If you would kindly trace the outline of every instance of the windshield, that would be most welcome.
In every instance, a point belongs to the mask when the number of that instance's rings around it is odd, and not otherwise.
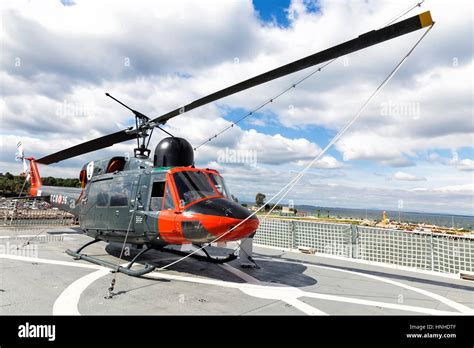
[[[181,171],[183,172],[178,172],[173,175],[180,201],[180,205],[184,206],[196,200],[210,196],[214,196],[217,194],[207,176],[203,172],[197,171]]]
[[[224,196],[229,198],[233,198],[232,197],[225,183],[223,178],[219,175],[211,173],[209,173],[209,175],[213,183],[219,192]]]

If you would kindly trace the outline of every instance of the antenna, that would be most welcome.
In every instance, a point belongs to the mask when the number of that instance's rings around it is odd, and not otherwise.
[[[112,99],[129,110],[133,112],[136,117],[148,121],[150,118],[143,114],[131,108],[108,93],[106,91],[105,95],[110,98]]]
[[[153,128],[150,134],[147,133],[147,127],[145,127],[151,119],[149,117],[143,114],[138,111],[131,108],[108,93],[106,91],[105,95],[112,99],[132,112],[135,116],[135,121],[137,133],[137,148],[134,149],[134,154],[136,158],[149,158],[150,152],[151,152],[148,146],[150,142],[151,136],[153,133]],[[160,127],[156,127],[172,137],[174,137],[173,135]],[[146,140],[148,136],[148,141]]]

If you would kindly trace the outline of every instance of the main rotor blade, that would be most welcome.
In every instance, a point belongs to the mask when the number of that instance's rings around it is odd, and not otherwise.
[[[183,113],[204,105],[225,97],[270,81],[307,68],[330,60],[368,47],[426,27],[433,24],[430,12],[428,11],[418,15],[385,27],[381,29],[368,32],[352,40],[340,44],[306,57],[231,86],[194,101],[182,107],[176,109],[160,116],[150,121],[138,130],[124,130],[92,140],[52,154],[37,160],[38,163],[51,164],[93,151],[108,147],[121,142],[136,139],[137,131],[141,132],[148,128],[166,123],[170,119]]]
[[[365,33],[354,39],[340,44],[314,54],[280,67],[241,82],[196,100],[191,103],[162,115],[150,121],[150,124],[163,124],[170,119],[183,113],[204,105],[239,92],[287,75],[330,60],[403,35],[433,24],[430,12],[428,11],[383,28]]]
[[[118,132],[94,139],[78,145],[69,148],[44,157],[37,160],[36,162],[44,164],[50,164],[54,163],[77,156],[90,152],[111,146],[118,143],[134,139],[136,139],[136,130],[123,130]]]

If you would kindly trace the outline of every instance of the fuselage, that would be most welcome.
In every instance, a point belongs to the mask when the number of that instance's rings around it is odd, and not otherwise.
[[[77,215],[82,230],[91,237],[111,242],[122,242],[127,234],[127,242],[134,244],[148,244],[158,246],[170,244],[198,244],[207,243],[217,240],[221,242],[243,239],[253,235],[258,227],[258,219],[250,211],[233,200],[221,175],[215,170],[190,167],[166,167],[154,168],[152,162],[133,158],[126,160],[123,156],[106,160],[91,162],[85,166],[81,172],[82,189],[62,190],[58,187],[39,187],[35,195],[47,195],[52,205]]]

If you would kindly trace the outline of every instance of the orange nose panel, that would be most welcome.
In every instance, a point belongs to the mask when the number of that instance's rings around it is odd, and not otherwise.
[[[246,238],[257,230],[259,223],[259,219],[249,219],[243,222],[241,221],[237,224],[229,227],[226,232],[236,226],[232,231],[228,233],[219,240],[221,241],[229,241],[238,240],[244,238]]]
[[[257,230],[260,221],[256,218],[249,219],[244,222],[240,219],[212,216],[207,216],[203,215],[198,218],[202,225],[206,230],[217,238],[220,236],[224,236],[218,240],[222,242],[226,241],[230,241],[237,240],[249,237],[252,234]],[[231,232],[227,232],[233,228],[234,228]]]

